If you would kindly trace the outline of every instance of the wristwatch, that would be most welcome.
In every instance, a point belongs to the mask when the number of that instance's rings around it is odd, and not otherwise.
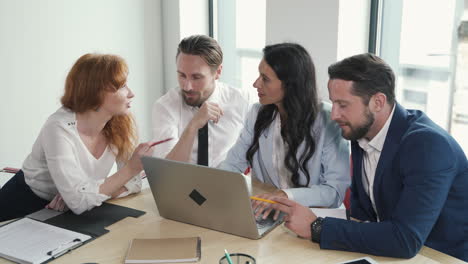
[[[320,239],[322,228],[322,223],[324,219],[325,218],[319,217],[311,224],[311,229],[312,241],[316,243],[320,243]]]

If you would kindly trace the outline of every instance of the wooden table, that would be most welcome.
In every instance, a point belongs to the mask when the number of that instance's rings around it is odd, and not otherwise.
[[[202,244],[202,257],[200,263],[218,263],[226,248],[231,253],[241,252],[255,257],[258,263],[264,264],[277,263],[336,263],[366,256],[365,254],[328,250],[321,250],[317,244],[297,237],[283,226],[279,226],[265,237],[259,240],[252,240],[166,219],[160,217],[150,189],[145,189],[139,194],[111,201],[113,203],[145,211],[146,214],[138,218],[129,217],[108,227],[110,232],[95,240],[49,263],[71,263],[75,264],[86,263],[98,263],[102,264],[109,263],[124,263],[125,256],[131,239],[136,238],[156,238],[201,236]],[[379,263],[466,263],[462,261],[432,249],[424,247],[417,256],[409,260],[374,256],[370,256]],[[261,186],[255,183],[253,193],[258,193]],[[0,264],[12,263],[4,259],[0,259]]]

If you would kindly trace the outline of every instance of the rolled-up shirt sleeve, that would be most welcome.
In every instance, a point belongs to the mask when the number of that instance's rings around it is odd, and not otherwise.
[[[89,177],[85,174],[80,165],[72,137],[72,132],[61,126],[57,123],[51,123],[42,130],[40,135],[50,175],[58,191],[64,200],[70,210],[76,214],[80,214],[102,204],[102,202],[110,198],[110,196],[99,193],[100,186],[105,179],[96,180]]]
[[[119,195],[118,198],[127,196],[128,195],[133,193],[137,193],[141,191],[142,185],[142,178],[140,174],[137,174],[127,182],[124,186],[127,190]],[[123,168],[125,164],[121,162],[117,162],[117,166],[118,170],[119,170]]]
[[[131,179],[124,185],[127,189],[129,193],[127,194],[137,193],[141,191],[142,185],[142,180],[140,174],[138,174]]]
[[[178,128],[178,124],[172,115],[167,108],[157,101],[153,106],[152,113],[153,141],[158,141],[163,140],[169,138],[174,138],[167,142],[158,145],[154,147],[153,157],[165,158],[168,153],[174,148],[179,139]]]

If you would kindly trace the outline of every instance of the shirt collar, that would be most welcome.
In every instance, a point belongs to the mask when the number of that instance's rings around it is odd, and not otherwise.
[[[213,91],[209,98],[205,101],[216,103],[220,104],[219,103],[220,94],[219,87],[220,86],[218,82],[218,81],[215,81],[215,86]]]
[[[378,151],[381,152],[383,148],[390,124],[394,114],[396,103],[395,103],[393,107],[392,111],[389,117],[382,128],[374,138],[370,141],[364,138],[359,139],[357,140],[359,145],[362,149],[367,152],[373,149]]]

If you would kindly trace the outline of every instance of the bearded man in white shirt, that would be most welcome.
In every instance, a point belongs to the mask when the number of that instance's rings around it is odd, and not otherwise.
[[[152,114],[153,126],[153,138],[158,141],[171,138],[173,139],[156,147],[153,156],[214,167],[224,160],[228,150],[234,144],[238,137],[250,105],[248,91],[234,88],[218,81],[222,71],[223,53],[216,40],[204,35],[194,35],[184,38],[179,44],[176,56],[177,71],[179,87],[170,90],[154,103]]]

